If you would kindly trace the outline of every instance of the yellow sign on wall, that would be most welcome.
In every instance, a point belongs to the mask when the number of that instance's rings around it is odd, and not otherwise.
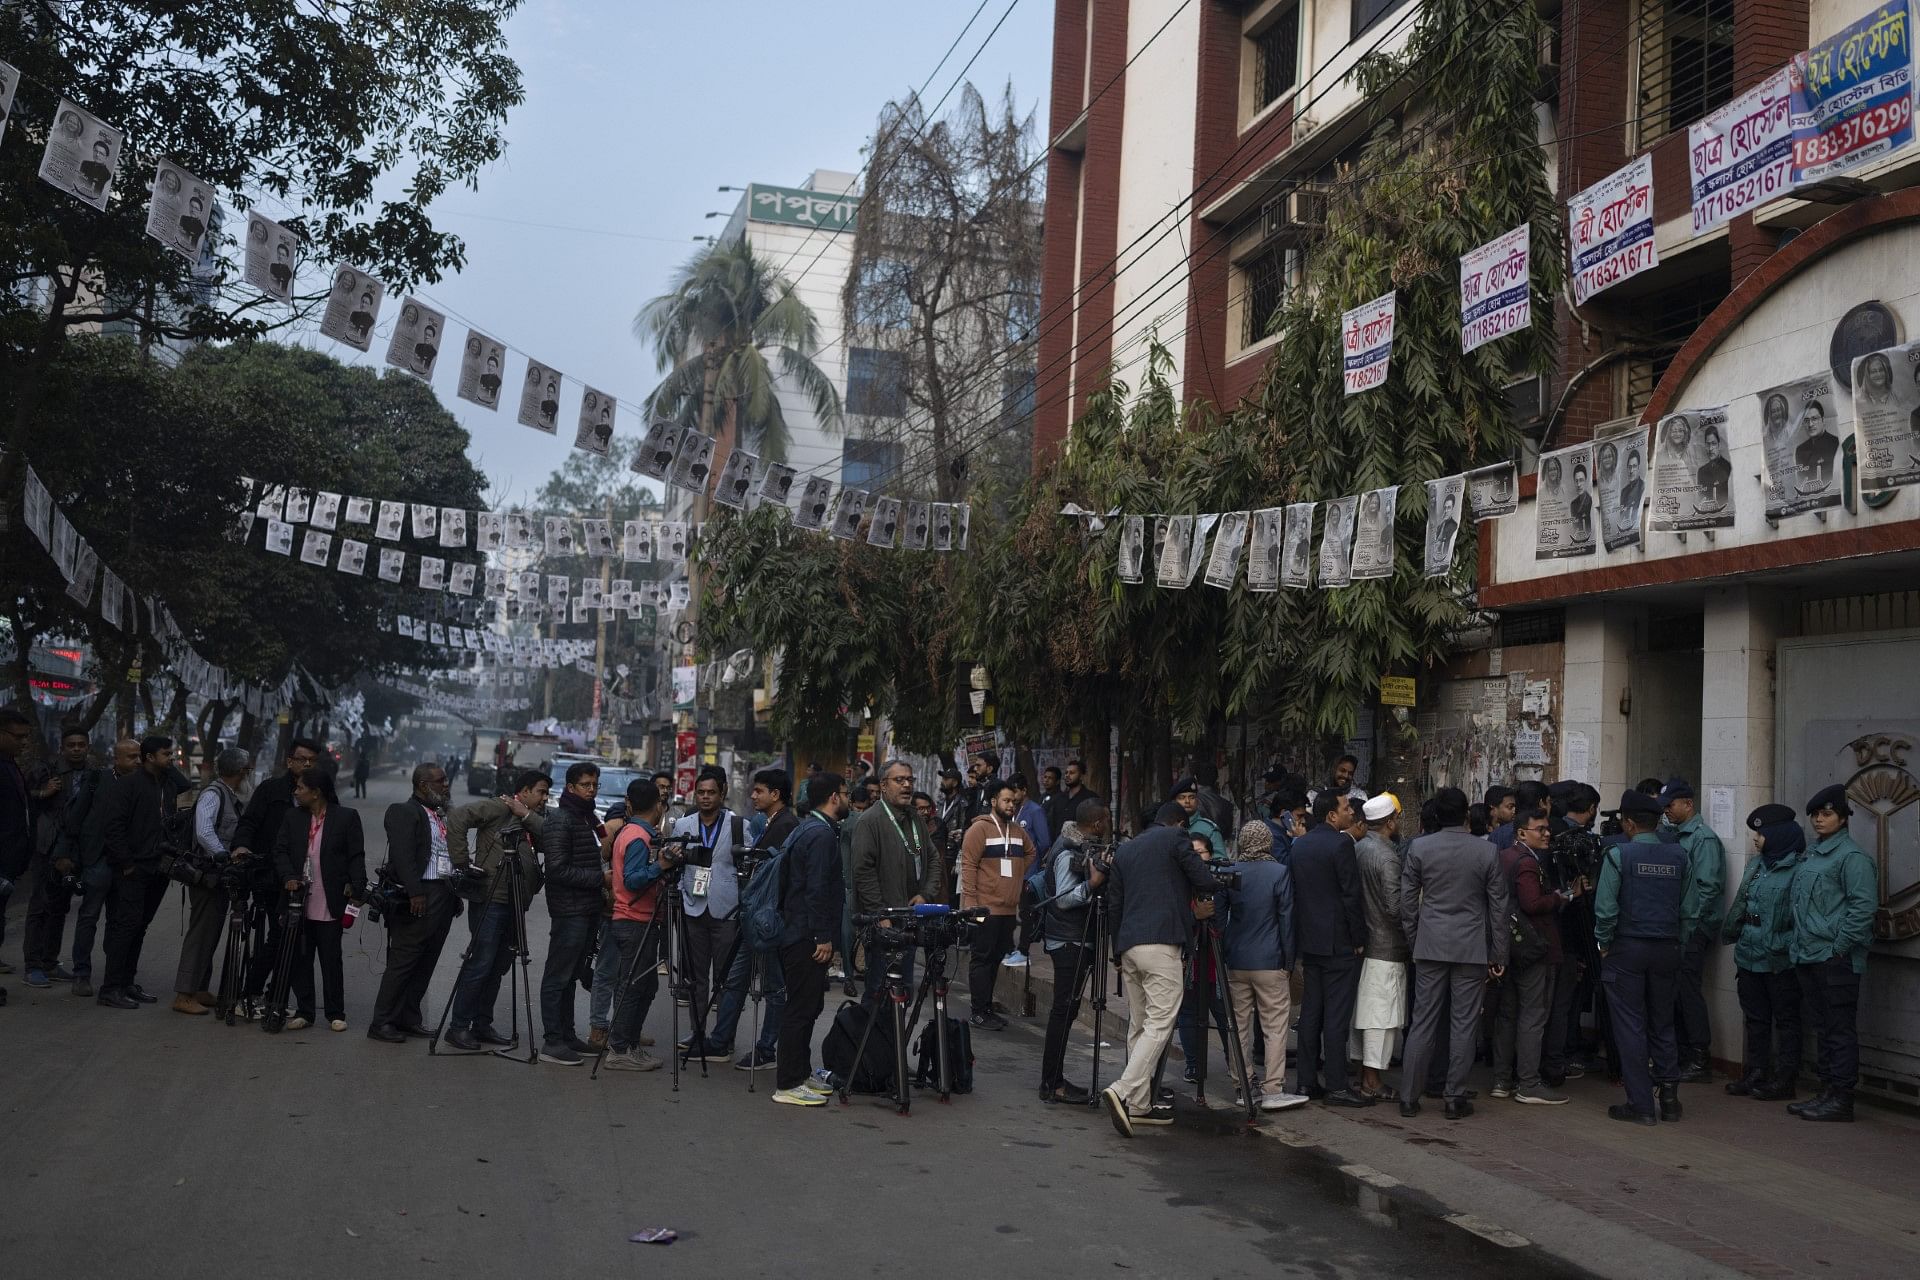
[[[1382,705],[1391,706],[1412,707],[1416,706],[1415,693],[1415,681],[1413,677],[1382,677],[1380,683],[1380,701]]]

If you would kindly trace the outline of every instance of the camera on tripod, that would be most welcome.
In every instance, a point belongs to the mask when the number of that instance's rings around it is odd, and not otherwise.
[[[186,886],[197,888],[215,888],[221,883],[221,867],[196,849],[183,853],[164,843],[161,852],[161,869],[167,878]]]
[[[1111,874],[1115,845],[1110,842],[1085,844],[1076,850],[1070,849],[1069,866],[1073,876],[1083,881],[1088,879],[1091,871],[1097,870],[1104,875]]]

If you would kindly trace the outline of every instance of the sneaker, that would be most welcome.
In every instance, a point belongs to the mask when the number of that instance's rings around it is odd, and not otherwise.
[[[807,1088],[817,1093],[830,1094],[834,1091],[834,1083],[832,1073],[823,1067],[814,1069],[809,1079],[802,1087]]]
[[[1116,1130],[1121,1136],[1129,1138],[1134,1137],[1133,1119],[1127,1107],[1113,1086],[1109,1086],[1100,1093],[1102,1101]]]
[[[1514,1092],[1512,1085],[1501,1081],[1496,1081],[1490,1091],[1490,1097],[1497,1099],[1503,1099],[1512,1096]]]
[[[816,1086],[815,1082],[810,1080],[796,1087],[796,1091],[806,1093],[818,1098],[824,1103],[831,1100],[834,1095],[832,1089],[825,1089]]]
[[[303,1030],[312,1025],[310,1018],[300,1016],[295,1016],[287,1021],[284,1027],[285,1031],[296,1031]]]
[[[88,976],[83,975],[75,977],[71,991],[72,995],[83,998],[92,998],[95,994],[95,989]]]
[[[581,1055],[563,1043],[547,1042],[542,1045],[538,1055],[540,1061],[558,1065],[579,1065],[583,1060]]]
[[[1028,966],[1028,959],[1024,953],[1015,951],[1008,954],[1002,961],[1003,967],[1014,968],[1024,968]]]
[[[1174,1107],[1170,1104],[1156,1103],[1146,1114],[1134,1114],[1130,1118],[1134,1125],[1170,1126],[1174,1120]]]
[[[329,1021],[329,1030],[336,1033],[344,1032],[348,1025],[345,1019],[336,1018]]]
[[[1543,1084],[1538,1086],[1517,1088],[1510,1094],[1515,1103],[1534,1105],[1563,1105],[1569,1101],[1568,1096]]]
[[[27,986],[37,988],[47,988],[53,984],[43,970],[35,969],[30,969],[24,979]]]
[[[636,1047],[610,1052],[601,1065],[606,1069],[644,1072],[658,1070],[663,1065],[659,1059]]]
[[[775,1103],[803,1107],[820,1107],[826,1105],[826,1099],[802,1087],[797,1088],[777,1090],[772,1094],[772,1099]]]
[[[189,994],[177,994],[171,1005],[172,1010],[179,1013],[196,1016],[205,1015],[210,1012],[209,1008],[199,1003]]]
[[[1585,1067],[1577,1063],[1570,1062],[1561,1073],[1564,1079],[1576,1079],[1583,1078],[1587,1073]]]
[[[1001,1017],[997,1014],[981,1014],[975,1013],[969,1020],[972,1028],[997,1031],[1006,1029],[1009,1024],[1006,1019]]]
[[[734,1062],[735,1070],[752,1071],[771,1068],[775,1065],[775,1055],[757,1047]]]
[[[1284,1093],[1261,1095],[1259,1106],[1262,1111],[1273,1112],[1306,1105],[1310,1101],[1304,1094]]]
[[[76,974],[63,965],[57,964],[47,975],[52,982],[71,982],[76,980]]]

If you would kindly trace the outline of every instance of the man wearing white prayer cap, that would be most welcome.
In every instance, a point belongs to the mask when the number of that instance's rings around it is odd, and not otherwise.
[[[1367,926],[1366,952],[1359,980],[1351,1038],[1353,1056],[1362,1063],[1360,1091],[1372,1097],[1394,1097],[1393,1090],[1382,1083],[1380,1072],[1390,1066],[1407,1012],[1408,968],[1411,952],[1400,923],[1400,893],[1402,858],[1397,842],[1400,806],[1395,796],[1385,792],[1367,799],[1361,810],[1366,833],[1355,843]]]

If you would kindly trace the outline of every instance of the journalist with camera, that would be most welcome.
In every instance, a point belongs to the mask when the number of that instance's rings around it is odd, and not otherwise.
[[[234,747],[223,750],[215,760],[216,778],[195,798],[192,826],[193,868],[199,875],[186,887],[190,905],[189,923],[182,941],[172,1010],[197,1017],[208,1014],[216,1003],[210,988],[215,951],[219,946],[229,904],[229,890],[226,873],[243,805],[238,793],[252,760],[248,752]]]
[[[169,846],[169,820],[181,789],[180,778],[173,766],[173,741],[166,736],[152,735],[140,740],[140,768],[112,782],[101,799],[103,851],[112,876],[107,908],[106,969],[97,999],[102,1006],[129,1010],[157,1000],[136,982],[138,964],[146,932],[164,897],[169,882],[166,871],[169,860],[183,851]]]
[[[445,770],[438,764],[422,763],[411,772],[412,795],[388,808],[384,817],[389,872],[408,897],[407,915],[388,912],[388,954],[367,1037],[387,1043],[404,1043],[408,1037],[431,1038],[422,1016],[425,994],[459,904],[452,887],[454,872],[443,810],[450,794]]]
[[[784,987],[780,966],[775,960],[760,958],[742,941],[736,943],[724,987],[717,998],[712,1027],[706,1039],[714,1055],[730,1054],[737,1025],[749,996],[756,963],[760,968],[759,983],[767,1014],[755,1043],[734,1063],[736,1069],[750,1071],[772,1068],[776,1062],[778,1033],[784,1004]],[[792,781],[784,768],[766,768],[754,773],[749,799],[764,826],[750,849],[740,854],[737,869],[742,887],[750,880],[754,868],[780,848],[800,823],[792,805]]]
[[[74,975],[59,965],[61,938],[71,896],[78,888],[77,863],[70,849],[60,848],[66,808],[78,785],[88,778],[89,737],[83,730],[69,729],[62,735],[59,754],[49,768],[36,770],[25,783],[30,830],[24,832],[23,852],[30,858],[32,887],[29,893],[23,941],[27,986],[45,988],[57,981],[70,981]]]
[[[913,768],[903,760],[887,760],[880,772],[880,799],[851,821],[852,831],[849,862],[853,913],[866,915],[943,900],[941,893],[945,873],[933,853],[931,838],[912,810]],[[868,948],[864,1000],[876,1004],[881,998],[885,974],[885,959],[876,949]],[[906,960],[905,976],[911,982],[913,967],[911,955]]]
[[[725,986],[727,964],[739,928],[736,913],[740,890],[735,856],[747,848],[744,820],[725,807],[727,773],[716,765],[704,765],[697,771],[694,792],[695,811],[676,821],[670,834],[688,840],[688,868],[681,881],[687,946],[687,966],[692,985],[691,1012],[695,1027],[682,1050],[690,1060],[724,1061],[731,1049],[708,1038],[704,1021],[710,1008],[709,993]]]
[[[1120,1079],[1103,1091],[1103,1101],[1118,1133],[1131,1138],[1138,1124],[1164,1125],[1172,1123],[1172,1105],[1158,1103],[1151,1091],[1151,1081],[1173,1030],[1183,993],[1183,964],[1196,918],[1210,918],[1219,883],[1196,852],[1184,827],[1186,812],[1171,801],[1156,814],[1156,826],[1121,844],[1115,852],[1107,893],[1114,952],[1125,984],[1129,1013],[1127,1062]]]
[[[642,1048],[642,1029],[658,989],[658,967],[664,940],[658,921],[663,878],[680,866],[680,847],[666,845],[659,837],[667,800],[652,780],[634,779],[624,796],[626,817],[612,844],[608,878],[612,894],[612,916],[609,940],[617,950],[616,981],[609,1013],[607,1070],[653,1071],[662,1067],[662,1061]]]
[[[512,963],[525,906],[540,887],[540,872],[534,845],[544,825],[551,780],[545,773],[526,769],[516,779],[513,795],[503,799],[482,799],[453,809],[446,818],[450,855],[457,873],[455,885],[473,885],[467,892],[471,945],[455,985],[447,1043],[466,1052],[509,1045],[511,1040],[494,1029],[493,1018],[500,986]]]
[[[267,989],[286,926],[271,861],[282,823],[298,810],[293,798],[294,785],[307,771],[318,767],[323,747],[309,738],[294,738],[289,745],[283,772],[258,784],[241,812],[230,847],[232,861],[238,865],[254,898],[254,909],[267,921],[263,945],[255,947],[245,978],[243,994],[247,1009],[256,1009]]]
[[[299,926],[301,933],[291,972],[291,989],[296,1002],[294,1017],[285,1024],[285,1030],[300,1030],[313,1024],[315,1016],[313,968],[316,957],[320,965],[325,1014],[334,1033],[346,1030],[342,949],[343,915],[347,900],[357,901],[366,879],[363,830],[359,812],[339,803],[333,777],[324,770],[309,770],[298,782],[293,793],[301,815],[283,822],[274,853],[275,871],[285,892],[303,895]]]
[[[1079,997],[1094,950],[1090,924],[1094,914],[1093,898],[1103,890],[1112,853],[1110,817],[1102,801],[1092,797],[1080,800],[1047,856],[1048,866],[1041,884],[1041,921],[1044,949],[1052,964],[1054,987],[1041,1063],[1039,1095],[1043,1102],[1085,1103],[1089,1091],[1064,1079],[1066,1040],[1079,1011]]]
[[[824,1106],[828,1091],[812,1087],[811,1045],[814,1027],[823,1009],[829,963],[841,925],[846,890],[839,853],[839,828],[848,810],[846,784],[839,774],[821,772],[806,782],[809,815],[794,830],[781,866],[780,912],[782,929],[779,956],[786,993],[777,1042],[774,1102],[792,1105]]]
[[[570,764],[555,812],[545,819],[537,843],[543,866],[550,923],[549,945],[540,988],[543,1041],[540,1060],[560,1065],[577,1065],[592,1048],[575,1034],[576,974],[598,933],[607,893],[605,870],[599,853],[605,833],[594,812],[600,773],[596,765],[583,761]]]

